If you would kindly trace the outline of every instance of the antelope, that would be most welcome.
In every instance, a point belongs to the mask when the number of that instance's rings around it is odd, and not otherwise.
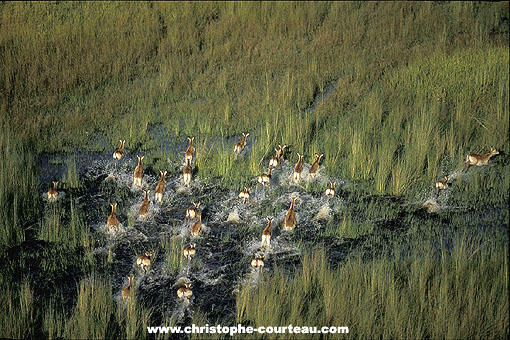
[[[186,166],[183,170],[183,181],[185,186],[189,186],[191,181],[192,169],[191,164],[191,160],[187,158],[186,161]]]
[[[251,266],[255,269],[264,267],[264,263],[263,258],[264,258],[264,254],[262,254],[258,257],[255,257],[251,262]]]
[[[201,214],[199,211],[196,216],[198,220],[194,223],[191,229],[191,235],[194,236],[198,236],[200,232],[201,228]]]
[[[272,222],[273,218],[269,217],[268,218],[268,224],[263,231],[262,236],[262,240],[261,247],[268,246],[269,248],[270,244],[270,241],[272,233]]]
[[[53,187],[48,190],[48,199],[49,201],[53,201],[56,200],[58,195],[57,186],[59,182],[57,181],[53,181]]]
[[[182,287],[177,290],[177,295],[179,299],[184,300],[182,299],[187,299],[192,296],[192,292],[190,288],[191,288],[191,283],[187,283],[186,282],[185,287]]]
[[[113,158],[115,162],[115,166],[117,163],[117,161],[119,161],[123,158],[124,152],[124,150],[125,140],[120,140],[120,145],[118,149],[113,153]]]
[[[116,214],[116,209],[117,203],[110,203],[112,210],[111,214],[108,216],[107,223],[108,230],[111,230],[111,228],[115,228],[118,233],[119,229],[119,223]]]
[[[195,247],[196,246],[194,242],[193,244],[190,245],[190,247],[188,247],[183,250],[183,254],[186,258],[190,259],[194,256],[196,252]]]
[[[286,214],[284,222],[284,230],[292,230],[294,227],[296,223],[296,215],[294,210],[295,202],[295,197],[292,197],[291,200],[291,205],[289,209]]]
[[[165,171],[160,171],[161,178],[156,187],[155,192],[155,201],[161,203],[162,203],[163,191],[164,193],[165,185],[165,177],[167,173],[166,169]]]
[[[303,154],[301,154],[297,153],[298,157],[299,157],[298,161],[295,166],[293,176],[293,182],[299,182],[301,173],[303,169],[303,164],[302,162]]]
[[[490,158],[495,155],[499,154],[499,151],[498,151],[492,147],[489,153],[487,154],[469,154],[467,155],[465,163],[467,164],[468,168],[473,165],[481,166],[482,165],[487,165]]]
[[[145,156],[138,156],[137,154],[138,160],[138,164],[135,169],[134,174],[134,179],[133,183],[134,185],[138,185],[140,188],[142,185],[142,176],[143,172],[142,161],[144,157]]]
[[[139,211],[139,216],[144,217],[146,218],[149,210],[150,204],[148,197],[149,195],[150,190],[144,190],[145,194],[144,200],[141,205]]]
[[[438,194],[440,190],[442,190],[447,189],[449,186],[449,177],[444,176],[444,181],[437,181],[435,184],[436,189]]]
[[[319,163],[321,159],[323,156],[323,154],[319,154],[315,153],[316,160],[315,161],[311,167],[309,171],[309,173],[312,177],[313,179],[316,176],[319,168]]]
[[[278,161],[281,162],[279,161],[283,160],[284,154],[284,150],[289,146],[285,145],[279,145],[279,150],[277,151]]]
[[[152,252],[147,251],[149,252],[145,252],[145,256],[143,255],[138,257],[136,262],[137,266],[141,268],[144,272],[145,273],[147,273],[147,268],[150,268],[151,264],[151,260],[150,259],[153,254],[152,253]]]
[[[246,140],[249,135],[249,133],[245,134],[246,133],[242,133],[243,137],[238,143],[237,142],[234,148],[234,153],[235,151],[238,155],[243,150],[246,145]]]
[[[325,194],[330,198],[334,196],[335,194],[335,182],[330,182],[330,185],[326,190]]]
[[[129,275],[128,278],[129,278],[129,282],[128,286],[124,287],[121,292],[122,296],[122,298],[124,301],[128,299],[131,295],[134,290],[133,287],[133,281],[134,275]]]
[[[279,156],[279,150],[275,148],[276,149],[274,149],[276,153],[274,157],[272,157],[269,161],[269,168],[276,168],[278,164]]]
[[[262,173],[258,178],[258,183],[262,183],[260,184],[265,185],[269,184],[272,177],[273,168],[269,168],[268,170],[269,170],[268,174]]]
[[[193,206],[188,207],[186,210],[186,218],[190,219],[190,220],[194,218],[197,214],[199,206],[200,206],[200,202],[196,203],[192,202]]]
[[[248,201],[250,197],[249,191],[250,193],[250,188],[247,188],[245,187],[244,191],[242,191],[240,192],[238,197],[241,199],[243,199],[243,203],[245,203],[247,199]]]
[[[195,150],[194,146],[193,145],[194,137],[188,137],[189,143],[189,145],[187,149],[186,148],[185,157],[186,163],[189,159],[190,164],[192,162],[193,154]]]

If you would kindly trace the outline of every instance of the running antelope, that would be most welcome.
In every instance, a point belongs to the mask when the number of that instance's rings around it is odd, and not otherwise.
[[[133,282],[134,275],[129,275],[128,278],[129,278],[129,282],[128,286],[124,287],[121,292],[122,296],[122,298],[124,301],[128,299],[131,296],[133,291],[134,291]]]
[[[182,287],[177,290],[177,295],[179,299],[184,300],[182,299],[187,299],[192,296],[191,283],[186,283],[185,286],[186,287]]]
[[[199,211],[196,216],[197,216],[197,220],[193,225],[191,229],[191,235],[194,236],[198,236],[201,230],[201,214]]]
[[[155,192],[155,201],[161,203],[162,203],[162,198],[166,183],[165,182],[165,177],[167,173],[166,169],[165,171],[160,171],[161,178],[156,187]]]
[[[149,210],[150,204],[148,197],[149,195],[150,190],[144,190],[145,194],[144,200],[141,205],[139,211],[139,216],[144,217],[146,218]]]
[[[268,174],[262,173],[258,178],[258,183],[262,183],[260,184],[265,185],[269,184],[272,177],[273,168],[269,168],[268,170],[269,170]]]
[[[186,166],[183,170],[183,181],[185,186],[189,186],[190,185],[192,173],[191,160],[187,158],[186,161]]]
[[[264,258],[264,254],[262,254],[258,257],[255,257],[251,262],[251,266],[256,269],[264,267],[264,263],[263,258]]]
[[[242,191],[240,192],[238,197],[241,199],[243,199],[243,203],[245,203],[247,199],[248,201],[250,197],[250,188],[247,188],[245,187],[244,191]]]
[[[194,218],[197,214],[199,206],[200,206],[200,202],[196,203],[192,202],[193,206],[188,207],[186,210],[186,218],[190,220]]]
[[[444,181],[437,181],[435,184],[436,189],[438,194],[440,190],[442,190],[447,189],[449,186],[449,177],[445,176],[444,179]]]
[[[295,197],[291,197],[291,205],[289,209],[286,214],[284,222],[284,230],[291,230],[295,227],[296,221],[296,216],[294,208],[295,204]]]
[[[189,245],[191,246],[186,248],[183,250],[183,255],[187,258],[191,260],[193,256],[194,256],[196,252],[195,247],[196,246],[194,242],[193,244]]]
[[[137,266],[143,270],[145,274],[146,274],[148,270],[149,269],[146,269],[151,267],[151,261],[150,259],[153,254],[152,253],[152,252],[147,251],[149,252],[145,252],[145,256],[143,255],[138,257],[136,262]]]
[[[330,185],[326,190],[325,194],[330,198],[334,196],[335,194],[335,182],[330,182]]]
[[[262,247],[267,246],[269,247],[270,245],[270,241],[272,233],[272,222],[273,218],[269,217],[268,218],[268,224],[263,231],[262,236],[262,241],[261,245]]]
[[[189,143],[189,145],[185,153],[185,159],[187,163],[188,159],[190,163],[192,162],[193,154],[195,150],[194,146],[193,145],[194,137],[188,137]]]
[[[303,164],[302,162],[303,154],[301,154],[297,153],[298,157],[299,157],[298,161],[295,166],[293,176],[293,182],[299,182],[302,170],[303,170]]]
[[[107,227],[109,231],[113,228],[118,232],[119,230],[119,223],[116,214],[116,209],[117,203],[111,203],[112,211],[107,220]]]
[[[246,140],[249,135],[249,133],[245,134],[246,133],[241,133],[243,134],[243,138],[237,143],[236,144],[234,148],[234,153],[235,151],[238,155],[243,150],[246,145]]]
[[[477,165],[478,166],[483,165],[487,165],[490,158],[495,155],[499,154],[499,151],[498,151],[492,147],[489,153],[487,154],[469,154],[467,155],[465,163],[466,163],[468,168],[473,165]]]
[[[142,176],[143,172],[142,161],[144,157],[145,156],[138,156],[137,154],[138,160],[138,164],[135,169],[134,174],[134,179],[133,183],[134,185],[138,185],[140,188],[142,185]]]
[[[323,156],[323,154],[319,154],[315,153],[316,160],[315,161],[311,167],[309,171],[309,173],[312,177],[313,179],[316,176],[319,168],[319,163],[321,159]]]
[[[117,163],[117,161],[119,161],[123,158],[124,152],[124,150],[125,140],[120,140],[120,145],[118,149],[113,153],[113,158],[115,162],[115,166]]]
[[[58,181],[53,181],[53,187],[48,190],[48,199],[49,201],[53,201],[57,199],[58,193],[57,189]]]

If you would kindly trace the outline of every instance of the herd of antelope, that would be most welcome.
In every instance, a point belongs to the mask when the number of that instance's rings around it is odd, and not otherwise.
[[[258,176],[257,182],[263,186],[270,185],[274,170],[284,161],[284,153],[288,145],[278,145],[279,149],[274,149],[276,153],[269,161],[268,172]],[[186,208],[185,222],[197,218],[190,230],[191,237],[198,237],[202,229],[200,203],[192,202],[192,206]],[[183,170],[183,186],[191,186],[193,156],[195,152],[194,137],[188,137],[189,144],[185,152],[185,166]],[[490,158],[500,153],[492,147],[488,154],[468,154],[465,163],[468,170],[471,165],[487,165]],[[283,230],[289,231],[295,228],[297,222],[295,208],[296,197],[292,197],[289,208],[283,222]],[[261,250],[271,246],[271,240],[273,225],[273,217],[267,217],[268,223],[262,232]],[[116,213],[117,202],[111,204],[111,213],[107,219],[107,229],[111,232],[119,232],[119,223]],[[168,171],[160,171],[161,178],[156,186],[154,203],[162,204],[165,187],[165,177]],[[302,176],[304,154],[297,153],[298,159],[292,174],[292,183],[300,183]],[[151,266],[152,252],[145,252],[145,255],[139,256],[136,261],[137,267],[146,274]],[[134,171],[133,186],[142,187],[143,168],[142,163],[144,156],[137,155],[138,163]],[[150,207],[149,194],[150,190],[144,190],[144,199],[140,206],[138,214],[140,218],[147,218]],[[178,299],[187,300],[192,296],[191,283],[186,283],[184,287],[177,289]],[[128,299],[134,290],[133,281],[134,276],[130,274],[128,285],[121,290],[122,300]],[[315,161],[311,166],[308,172],[311,177],[315,178],[318,172],[321,159],[324,155],[315,153]],[[125,140],[121,140],[119,148],[112,154],[115,165],[124,157]],[[245,147],[249,133],[243,133],[243,137],[234,147],[234,154],[239,155]],[[256,269],[264,268],[264,254],[262,253],[251,260],[251,266]],[[435,183],[436,192],[447,189],[451,179],[445,175],[444,179]],[[183,251],[183,256],[190,260],[194,257],[196,251],[194,242]],[[58,182],[53,182],[53,187],[48,190],[48,201],[55,201],[58,195],[57,186]],[[250,188],[246,188],[237,195],[245,204],[250,198]],[[329,199],[335,195],[335,182],[331,182],[324,193]]]

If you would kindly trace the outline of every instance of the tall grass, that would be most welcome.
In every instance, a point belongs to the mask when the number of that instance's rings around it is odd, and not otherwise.
[[[253,289],[249,284],[243,285],[237,299],[237,322],[254,326],[286,326],[290,324],[298,326],[349,326],[350,337],[361,338],[504,338],[509,334],[508,321],[508,303],[501,303],[508,298],[508,272],[507,245],[498,241],[484,244],[478,239],[462,236],[455,239],[451,252],[443,247],[438,257],[433,250],[425,248],[408,258],[400,257],[397,262],[384,258],[366,263],[357,258],[351,258],[334,270],[328,264],[326,254],[322,251],[303,257],[303,267],[290,279],[277,267],[272,276],[264,276]],[[293,338],[288,333],[281,338]],[[311,338],[320,338],[316,334]]]

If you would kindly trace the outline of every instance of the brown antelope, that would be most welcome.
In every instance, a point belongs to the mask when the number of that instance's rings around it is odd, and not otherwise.
[[[144,200],[141,205],[139,211],[139,216],[144,217],[146,218],[149,210],[150,205],[149,198],[148,200],[150,190],[144,190],[145,194]]]
[[[146,273],[147,273],[148,268],[152,267],[151,266],[151,259],[150,259],[153,254],[152,253],[152,252],[147,251],[149,252],[145,252],[145,256],[143,255],[138,257],[136,261],[137,266],[143,270],[145,274]]]
[[[113,153],[113,158],[115,162],[115,166],[117,163],[117,161],[119,161],[123,158],[124,152],[124,150],[125,140],[120,140],[120,145],[118,149]]]
[[[165,182],[165,177],[167,173],[166,169],[165,171],[160,171],[161,178],[156,187],[155,192],[155,201],[161,203],[162,203],[162,198],[166,183]]]
[[[279,149],[277,153],[278,158],[278,162],[281,162],[279,161],[283,160],[284,156],[285,148],[289,147],[286,145],[279,145]]]
[[[316,160],[315,161],[311,167],[309,171],[309,174],[313,177],[311,178],[315,178],[316,175],[318,171],[319,167],[319,163],[321,159],[323,156],[323,154],[319,154],[315,153]]]
[[[190,220],[194,218],[197,214],[200,204],[200,202],[196,203],[192,202],[193,206],[188,207],[186,210],[186,218]]]
[[[444,181],[437,181],[435,184],[436,189],[438,194],[440,190],[442,190],[447,189],[449,186],[449,177],[445,176],[444,179]]]
[[[249,135],[249,133],[245,134],[246,133],[241,133],[243,134],[243,138],[237,143],[236,144],[234,148],[234,152],[238,154],[243,150],[246,145],[246,140]]]
[[[188,247],[183,250],[183,254],[186,258],[190,259],[194,256],[196,252],[195,247],[196,246],[194,242],[193,244],[190,245],[190,247]]]
[[[273,218],[269,217],[268,218],[268,224],[263,231],[262,236],[262,241],[261,245],[262,247],[267,246],[269,247],[270,245],[270,241],[272,233],[272,222]]]
[[[334,196],[335,194],[335,182],[330,182],[330,185],[326,190],[325,194],[330,198]]]
[[[135,169],[134,174],[134,179],[133,183],[134,185],[138,185],[140,188],[142,185],[142,178],[143,172],[142,161],[144,157],[145,156],[138,156],[137,154],[138,160],[138,164]]]
[[[58,195],[57,186],[59,182],[57,181],[53,181],[53,187],[49,189],[47,195],[48,193],[48,199],[49,201],[53,201],[56,200]]]
[[[241,191],[238,196],[241,199],[243,199],[243,203],[245,203],[247,199],[248,201],[250,197],[250,188],[247,188],[245,187],[244,191]]]
[[[492,147],[489,153],[487,154],[469,154],[467,155],[465,163],[466,163],[468,168],[473,165],[481,166],[482,165],[487,165],[490,158],[495,155],[499,154],[499,151],[498,151]]]
[[[201,224],[201,214],[199,211],[196,216],[197,216],[197,220],[193,225],[191,229],[191,235],[194,236],[198,236],[201,230],[202,225]]]
[[[128,278],[129,278],[129,282],[128,286],[124,287],[121,292],[122,296],[122,298],[124,301],[128,299],[131,296],[133,291],[134,291],[133,282],[134,275],[129,275]]]
[[[193,145],[194,137],[188,137],[189,143],[189,145],[185,153],[185,159],[187,163],[188,159],[190,163],[192,162],[193,154],[195,150],[194,146]]]
[[[182,287],[177,290],[177,295],[179,299],[184,300],[182,299],[187,299],[192,296],[191,283],[186,283],[185,286],[186,287]]]
[[[272,157],[269,161],[269,168],[276,168],[278,164],[279,156],[279,150],[275,148],[276,149],[274,149],[276,153],[274,157]]]
[[[293,176],[293,182],[299,182],[302,170],[303,170],[303,164],[302,162],[303,154],[301,154],[297,153],[298,157],[299,157],[298,161],[295,166]]]
[[[192,170],[191,164],[191,160],[190,159],[186,159],[186,166],[183,170],[183,181],[185,186],[189,186],[191,182]]]
[[[251,262],[251,266],[256,269],[264,267],[264,263],[263,258],[264,258],[264,254],[262,254],[258,257],[255,257]]]
[[[258,178],[258,183],[262,183],[260,184],[265,185],[269,184],[272,177],[273,168],[269,168],[268,170],[269,170],[268,174],[262,173]]]
[[[291,205],[289,209],[286,214],[284,222],[284,230],[292,230],[294,227],[296,223],[296,216],[294,208],[295,204],[295,197],[292,197],[291,200]]]
[[[113,227],[118,233],[119,229],[119,223],[116,214],[116,209],[117,203],[111,203],[112,211],[107,220],[107,225],[109,232]]]

